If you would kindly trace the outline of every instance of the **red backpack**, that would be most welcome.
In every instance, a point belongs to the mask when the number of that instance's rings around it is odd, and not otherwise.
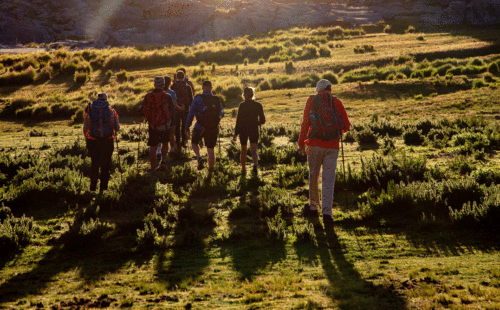
[[[184,105],[185,109],[185,110],[189,110],[191,104],[193,100],[192,90],[190,85],[185,81],[176,81],[171,87],[172,90],[176,92],[177,100],[177,104],[180,105]]]
[[[162,105],[168,105],[168,94],[162,91],[160,92],[152,92],[147,94],[145,98],[145,103],[143,106],[142,111],[143,115],[147,118],[148,123],[154,127],[160,127],[166,124],[171,119],[167,108],[167,112],[165,112]]]
[[[329,141],[341,137],[341,132],[342,120],[333,103],[334,97],[328,94],[326,102],[322,100],[324,95],[313,95],[314,101],[310,111],[310,118],[312,126],[312,130],[309,134],[309,138],[314,139],[320,139],[324,141]]]

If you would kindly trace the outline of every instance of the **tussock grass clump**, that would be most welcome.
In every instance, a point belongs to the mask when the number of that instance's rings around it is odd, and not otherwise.
[[[32,67],[30,67],[25,70],[20,72],[11,72],[6,74],[0,75],[0,86],[22,86],[31,84],[35,81],[36,75],[36,70]]]
[[[456,220],[459,213],[455,210],[463,210],[463,205],[468,203],[477,204],[486,196],[487,188],[476,183],[470,178],[457,180],[446,180],[439,182],[418,182],[405,184],[401,182],[398,186],[393,180],[388,183],[387,190],[383,190],[380,194],[372,193],[368,193],[366,202],[361,203],[360,206],[362,217],[381,216],[391,216],[404,217],[408,220],[412,219],[417,221],[422,218],[422,213],[429,217],[436,216],[437,218],[448,221]]]
[[[403,137],[404,143],[407,145],[422,145],[425,141],[425,136],[423,135],[421,130],[419,130],[415,127],[410,127],[404,130]]]
[[[30,242],[32,238],[34,233],[34,229],[33,218],[29,218],[23,215],[21,218],[17,218],[10,214],[0,221],[0,246],[2,249],[2,253],[0,256],[9,254],[20,249],[21,248],[27,246]],[[2,211],[6,207],[2,204]]]

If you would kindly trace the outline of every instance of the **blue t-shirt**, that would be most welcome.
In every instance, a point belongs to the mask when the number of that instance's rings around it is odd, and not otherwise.
[[[170,89],[167,89],[166,92],[167,93],[172,97],[172,100],[177,100],[176,92]]]

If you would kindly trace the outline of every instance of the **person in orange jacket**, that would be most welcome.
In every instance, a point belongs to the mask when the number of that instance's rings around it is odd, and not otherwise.
[[[298,142],[300,155],[307,155],[307,159],[309,168],[309,195],[310,203],[306,204],[303,209],[304,216],[318,216],[318,208],[320,207],[319,190],[319,176],[322,167],[322,190],[321,209],[323,216],[323,221],[324,225],[333,225],[332,209],[334,193],[334,186],[339,148],[340,134],[347,132],[350,128],[350,123],[344,106],[340,100],[331,94],[331,89],[332,85],[328,80],[322,79],[317,84],[316,90],[317,94],[309,97],[304,108],[302,124]]]

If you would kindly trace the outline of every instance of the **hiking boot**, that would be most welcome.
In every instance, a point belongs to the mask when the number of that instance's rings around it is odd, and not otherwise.
[[[92,191],[92,192],[96,191],[97,187],[97,181],[91,181],[90,186],[90,191]]]
[[[201,156],[198,160],[197,170],[198,168],[198,170],[202,170],[204,167],[204,161],[205,161]]]
[[[311,210],[310,208],[310,204],[308,203],[306,203],[303,208],[303,215],[306,217],[317,217],[318,215],[318,210]]]
[[[327,214],[323,214],[323,223],[325,227],[330,226],[330,227],[333,226],[333,216]]]

